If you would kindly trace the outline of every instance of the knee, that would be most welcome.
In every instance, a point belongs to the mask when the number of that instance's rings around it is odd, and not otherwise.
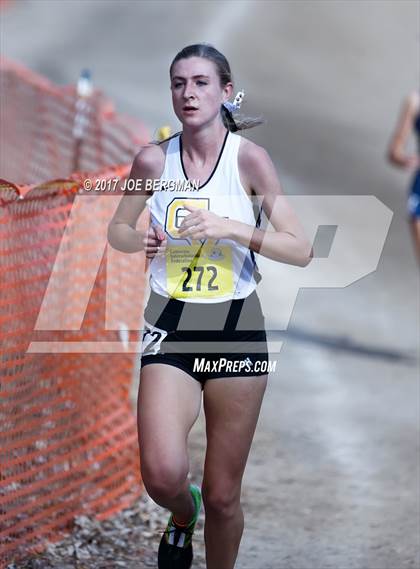
[[[219,482],[213,485],[203,485],[202,492],[203,501],[206,513],[222,518],[229,518],[235,516],[240,505],[240,495],[241,491],[240,486],[228,484],[224,484]]]
[[[179,493],[188,475],[188,467],[164,461],[155,461],[152,465],[141,463],[141,473],[143,482],[146,489],[151,498],[157,503],[164,502],[169,499],[176,497]]]

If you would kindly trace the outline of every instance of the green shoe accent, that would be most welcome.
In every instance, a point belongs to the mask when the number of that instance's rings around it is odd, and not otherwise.
[[[191,543],[193,534],[198,518],[201,508],[202,499],[201,492],[200,488],[195,485],[190,484],[189,489],[193,499],[195,508],[195,512],[189,524],[185,528],[180,528],[185,535],[183,542],[183,547],[187,547]],[[170,539],[170,535],[174,532],[174,528],[177,527],[173,519],[173,514],[171,514],[168,522],[165,534],[169,544]]]
[[[202,500],[201,491],[196,485],[190,484],[189,488],[194,501],[195,509],[195,513],[188,527],[193,532],[201,509],[201,504]]]
[[[173,514],[171,514],[166,528],[163,534],[159,545],[158,556],[158,569],[190,569],[192,563],[193,557],[192,538],[201,507],[201,503],[202,499],[200,490],[197,486],[190,484],[189,489],[194,502],[195,511],[193,517],[187,527],[178,526],[173,522]]]

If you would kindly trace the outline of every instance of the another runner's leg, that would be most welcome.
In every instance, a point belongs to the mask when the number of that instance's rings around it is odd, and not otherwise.
[[[415,251],[417,258],[417,259],[420,264],[420,217],[414,217],[410,223],[411,231],[415,249]]]

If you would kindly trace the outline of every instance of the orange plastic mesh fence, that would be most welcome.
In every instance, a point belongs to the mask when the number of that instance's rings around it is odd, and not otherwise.
[[[101,519],[132,503],[142,492],[135,418],[129,399],[129,391],[137,353],[129,346],[138,342],[145,280],[145,261],[142,253],[126,255],[106,246],[106,227],[119,201],[119,196],[87,195],[81,191],[82,173],[70,175],[72,159],[71,122],[75,96],[74,88],[59,89],[40,77],[14,64],[2,62],[0,72],[7,104],[1,129],[1,176],[28,185],[24,187],[0,180],[0,567],[44,548],[47,540],[56,541],[69,532],[75,515],[92,514]],[[81,146],[82,169],[92,172],[90,178],[114,178],[127,176],[130,161],[141,143],[147,140],[146,130],[117,117],[99,94],[94,94],[94,104],[87,142]],[[58,175],[64,179],[39,184]]]
[[[2,125],[0,131],[0,177],[18,184],[35,184],[57,178],[66,178],[74,172],[74,158],[75,142],[73,136],[76,108],[77,94],[75,85],[61,87],[15,63],[0,58],[0,79],[2,115]],[[112,103],[102,95],[100,91],[94,90],[89,102],[87,114],[89,120],[80,154],[80,161],[76,170],[94,172],[109,168],[112,165],[129,163],[139,145],[148,140],[148,132],[140,122],[115,112]]]

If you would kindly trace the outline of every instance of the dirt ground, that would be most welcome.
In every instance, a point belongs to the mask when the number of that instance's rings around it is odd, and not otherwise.
[[[351,380],[352,372],[341,374],[335,386],[327,373],[318,381],[304,375],[302,368],[317,359],[318,346],[301,346],[297,341],[285,347],[282,357],[297,362],[294,374],[285,374],[286,360],[281,366],[280,373],[271,377],[243,483],[242,499],[245,516],[245,529],[237,565],[241,569],[399,569],[419,567],[419,507],[416,484],[418,457],[415,452],[416,429],[408,426],[416,422],[416,399],[418,387],[400,377],[403,367],[390,370],[384,365],[379,379],[371,380],[372,368],[379,363],[354,361],[354,356],[327,350],[324,355],[331,363],[349,370],[357,364],[360,372],[359,378]],[[204,448],[203,417],[192,433],[192,472],[200,477]],[[402,392],[411,393],[413,404],[408,405]],[[399,376],[399,385],[394,384]]]
[[[411,359],[401,364],[384,364],[378,379],[370,379],[379,362],[355,361],[354,355],[291,340],[282,350],[280,372],[270,377],[259,422],[244,478],[242,500],[245,516],[245,529],[236,567],[243,569],[403,569],[419,567],[417,478],[418,472],[418,457],[415,451],[418,386],[402,377],[402,372],[413,365]],[[105,522],[81,522],[70,537],[50,552],[9,569],[112,569],[117,566],[132,569],[156,567],[156,554],[161,532],[166,524],[168,513],[144,495],[138,504]],[[201,484],[205,452],[205,418],[202,412],[192,430],[189,441],[191,482]],[[194,541],[195,569],[205,569],[204,536],[204,514],[202,510]],[[332,367],[316,380],[303,371],[318,361],[320,348]],[[286,378],[287,358],[294,362],[293,371]],[[333,382],[338,367],[348,371]],[[355,380],[354,365],[359,367],[360,374]]]

